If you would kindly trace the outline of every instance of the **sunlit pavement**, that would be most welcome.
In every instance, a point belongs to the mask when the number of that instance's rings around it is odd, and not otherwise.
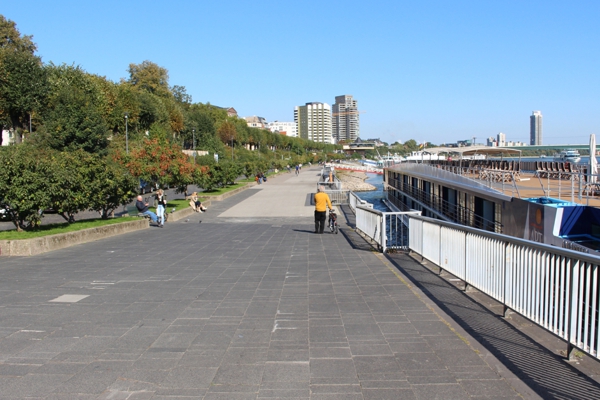
[[[484,326],[472,327],[458,309],[471,307],[460,298],[447,297],[453,304],[440,307],[440,291],[464,296],[403,254],[388,258],[371,250],[344,222],[340,234],[315,234],[309,194],[315,191],[317,168],[296,174],[284,174],[214,205],[205,213],[165,225],[165,229],[150,229],[27,258],[2,258],[0,262],[0,391],[2,399],[257,399],[261,398],[332,399],[570,398],[600,398],[598,385],[559,360],[549,366],[552,374],[563,374],[561,380],[549,385],[536,373],[520,374],[512,357],[525,357],[534,366],[543,350],[517,354],[514,349],[524,340],[494,329],[503,320],[489,317],[486,310],[464,311],[477,317]],[[500,336],[489,349],[490,336]],[[500,347],[502,338],[513,347]]]

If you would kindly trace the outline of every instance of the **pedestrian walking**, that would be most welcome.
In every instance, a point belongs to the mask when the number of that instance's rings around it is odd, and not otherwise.
[[[330,211],[332,208],[332,204],[330,199],[327,193],[325,193],[322,186],[318,186],[318,192],[314,195],[315,209],[314,213],[315,223],[315,229],[314,233],[322,234],[324,230],[326,218],[327,207]]]

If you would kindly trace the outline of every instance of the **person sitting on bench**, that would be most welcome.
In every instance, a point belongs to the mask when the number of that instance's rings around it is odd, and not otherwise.
[[[158,219],[156,214],[148,209],[148,203],[144,203],[141,195],[138,195],[136,203],[136,207],[140,213],[149,216],[153,223],[158,224]],[[158,225],[161,226],[163,225]]]

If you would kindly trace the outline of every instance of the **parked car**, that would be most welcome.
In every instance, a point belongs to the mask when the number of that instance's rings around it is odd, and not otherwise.
[[[8,212],[6,208],[4,207],[0,207],[0,220],[5,221],[3,220],[8,220],[9,218]]]

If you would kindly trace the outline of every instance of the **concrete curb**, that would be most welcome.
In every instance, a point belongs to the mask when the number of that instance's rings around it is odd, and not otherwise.
[[[187,217],[195,213],[193,209],[190,207],[184,209],[173,212],[169,214],[169,220],[168,218],[167,224],[172,221],[177,221]]]
[[[73,232],[52,235],[31,239],[9,240],[0,240],[0,256],[30,256],[60,249],[121,234],[148,228],[150,222],[146,219],[141,219],[137,221],[131,221],[93,228],[85,229]]]

